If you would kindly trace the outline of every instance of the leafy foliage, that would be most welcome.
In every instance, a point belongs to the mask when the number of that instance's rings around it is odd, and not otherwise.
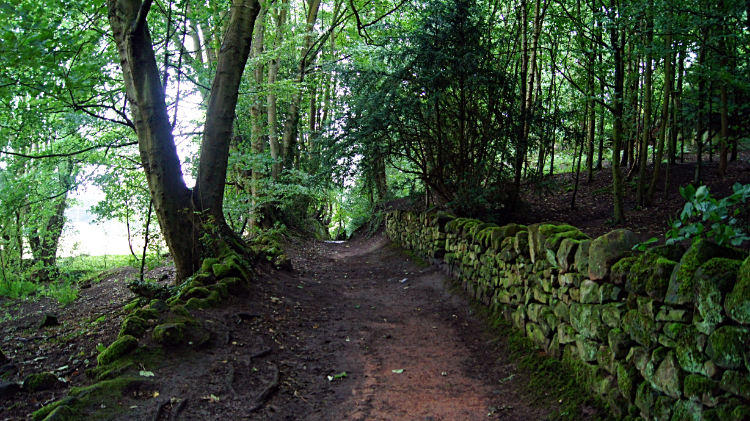
[[[742,212],[740,206],[747,206],[748,198],[750,198],[750,185],[743,185],[736,183],[733,187],[733,194],[718,200],[711,195],[709,189],[704,185],[696,189],[691,185],[680,189],[680,193],[687,202],[678,218],[671,223],[672,229],[667,232],[667,243],[670,244],[688,239],[708,238],[720,245],[728,245],[739,246],[745,241],[750,240],[750,232],[744,232],[738,224],[737,216]]]

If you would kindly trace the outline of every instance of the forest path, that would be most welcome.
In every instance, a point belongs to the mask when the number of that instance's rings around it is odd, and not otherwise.
[[[504,341],[498,341],[485,331],[484,323],[473,315],[467,299],[449,291],[451,283],[443,273],[415,259],[396,247],[381,233],[371,238],[341,243],[308,243],[301,247],[292,245],[289,251],[293,257],[295,269],[302,283],[318,286],[315,294],[320,313],[329,315],[329,320],[316,327],[336,356],[334,374],[347,373],[347,377],[334,380],[337,397],[320,406],[304,419],[337,420],[478,420],[491,419],[514,420],[543,420],[549,409],[534,405],[524,395],[526,378],[507,357]]]

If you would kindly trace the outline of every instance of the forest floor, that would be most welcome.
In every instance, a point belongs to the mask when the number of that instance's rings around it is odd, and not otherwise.
[[[530,388],[531,376],[512,355],[508,341],[490,330],[484,318],[473,313],[472,306],[444,275],[391,244],[381,231],[369,239],[359,237],[344,243],[328,243],[290,238],[286,248],[295,269],[292,273],[258,268],[258,279],[249,293],[227,299],[220,308],[200,311],[196,315],[211,334],[211,342],[200,348],[185,346],[166,350],[161,358],[142,362],[138,369],[155,374],[148,382],[96,408],[87,408],[82,418],[89,419],[94,409],[112,419],[133,420],[477,420],[481,419],[542,420],[559,408],[557,403],[566,397]],[[104,274],[99,282],[83,285],[77,300],[61,309],[50,297],[15,301],[0,297],[0,336],[7,361],[0,361],[0,420],[26,420],[31,412],[66,395],[71,387],[89,385],[84,369],[96,366],[97,344],[108,345],[117,338],[126,303],[134,297],[126,283],[138,274],[134,268],[117,268]],[[594,182],[579,181],[575,211],[570,211],[572,175],[556,175],[547,195],[528,194],[521,224],[555,219],[575,225],[593,237],[612,230],[611,172],[607,169],[595,173]],[[648,209],[634,209],[634,193],[628,184],[626,202],[627,227],[644,238],[663,237],[669,217],[676,215],[684,203],[677,190],[692,179],[693,163],[674,166],[672,200],[662,201],[663,190],[657,192],[657,203]],[[717,198],[727,194],[735,182],[750,183],[750,157],[744,152],[723,180],[716,177],[716,163],[705,165],[705,180]],[[51,371],[64,380],[50,390],[9,395],[8,382],[21,382],[28,374]],[[257,411],[255,398],[272,384],[278,372],[278,388]],[[174,275],[172,267],[153,270],[148,276],[168,283]],[[37,327],[45,314],[57,314],[59,326]],[[588,419],[597,411],[584,405],[573,418]]]
[[[623,168],[623,173],[631,176],[624,180],[624,205],[626,220],[626,225],[614,227],[611,223],[614,212],[612,185],[612,170],[608,167],[594,172],[593,180],[587,184],[585,171],[580,173],[578,184],[578,190],[575,196],[575,208],[572,207],[575,185],[575,173],[560,173],[544,181],[546,185],[528,189],[525,197],[526,207],[516,213],[513,222],[524,224],[529,224],[546,221],[558,221],[567,223],[580,229],[591,237],[595,238],[616,228],[626,228],[638,234],[642,241],[656,236],[663,245],[665,232],[669,230],[670,218],[674,219],[683,209],[685,202],[678,189],[692,183],[695,176],[695,155],[685,155],[685,162],[671,166],[668,199],[664,199],[665,164],[661,168],[661,176],[657,187],[653,205],[648,207],[636,207],[637,168],[631,172],[631,168]],[[708,186],[714,198],[722,198],[732,193],[732,187],[735,183],[750,184],[750,151],[741,151],[736,161],[729,163],[726,174],[723,178],[718,175],[718,157],[714,157],[713,163],[708,161],[708,156],[704,156],[701,181]],[[648,166],[646,189],[651,180],[652,168]],[[745,212],[744,217],[750,218],[750,212]],[[750,219],[744,221],[750,228]]]
[[[112,411],[113,419],[250,420],[541,420],[558,405],[555,397],[531,397],[528,375],[507,352],[507,343],[487,331],[484,319],[476,316],[466,298],[451,290],[452,284],[445,275],[394,246],[381,231],[370,239],[361,238],[341,244],[290,240],[287,249],[295,268],[293,272],[266,271],[247,295],[226,300],[220,309],[202,310],[198,316],[212,335],[211,343],[200,350],[189,347],[167,350],[164,358],[143,363],[140,369],[154,373],[151,383],[128,391],[125,395],[96,408],[101,413]],[[108,344],[116,338],[122,315],[121,305],[132,297],[125,284],[134,271],[124,269],[82,291],[80,299],[61,309],[45,299],[11,304],[12,319],[0,324],[4,351],[11,361],[2,367],[4,381],[21,381],[26,374],[52,370],[66,381],[52,390],[0,398],[0,419],[23,420],[42,405],[63,397],[70,387],[89,384],[83,369],[95,366],[96,343]],[[271,383],[277,369],[280,375],[279,388],[258,411],[251,411],[257,395]],[[60,326],[37,329],[36,325],[46,312],[58,313]],[[88,408],[83,419],[95,416]],[[175,414],[181,400],[188,402]]]

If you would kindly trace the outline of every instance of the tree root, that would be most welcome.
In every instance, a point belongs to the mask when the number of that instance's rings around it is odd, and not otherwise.
[[[234,380],[235,369],[231,363],[229,363],[228,366],[229,370],[229,374],[228,374],[226,383],[228,388],[235,400],[239,399],[239,396],[235,390],[232,385]]]
[[[259,409],[263,406],[265,402],[278,388],[280,380],[280,373],[278,368],[275,364],[271,364],[274,371],[274,376],[270,384],[257,396],[255,400],[255,405],[248,412],[253,412]]]
[[[185,408],[187,406],[188,398],[183,398],[179,403],[176,408],[171,417],[172,420],[177,420],[179,415]]]
[[[252,359],[260,358],[269,354],[273,351],[271,348],[267,348],[249,357]]]
[[[170,399],[167,399],[158,406],[153,418],[152,417],[152,421],[158,421],[165,407],[170,403]]]

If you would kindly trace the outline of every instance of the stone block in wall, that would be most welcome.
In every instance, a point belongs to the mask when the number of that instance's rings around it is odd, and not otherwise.
[[[706,406],[711,407],[718,406],[719,402],[721,391],[719,382],[704,376],[695,374],[690,374],[685,377],[683,391],[685,398],[701,403]]]
[[[533,298],[537,301],[546,304],[548,304],[551,298],[551,294],[549,294],[545,293],[543,289],[539,286],[535,286],[532,291],[533,291]]]
[[[579,272],[588,274],[589,260],[589,256],[590,248],[592,241],[590,240],[582,240],[579,244],[577,249],[575,253],[574,261],[574,265],[573,269]]]
[[[601,303],[601,297],[599,289],[599,284],[590,280],[586,280],[581,283],[580,289],[580,302],[584,304],[597,304]]]
[[[672,416],[670,421],[703,421],[704,419],[703,413],[704,411],[703,405],[697,402],[687,399],[681,399],[674,403],[672,407]]]
[[[589,263],[588,272],[590,280],[604,280],[609,278],[610,270],[614,264],[631,252],[632,247],[638,243],[637,237],[633,232],[623,229],[618,229],[599,237],[592,241],[589,251]]]
[[[598,340],[602,342],[606,340],[609,329],[602,321],[601,315],[602,311],[602,307],[598,305],[573,303],[569,309],[570,325],[580,334],[586,338]]]
[[[622,289],[612,284],[606,283],[600,285],[599,293],[600,297],[600,302],[605,303],[616,301],[621,301],[625,293]]]
[[[528,319],[533,322],[538,322],[540,313],[545,307],[544,305],[537,303],[531,303],[526,306],[526,311]]]
[[[614,353],[610,347],[605,345],[599,346],[596,356],[596,360],[599,366],[611,374],[616,374],[617,360]]]
[[[577,333],[575,329],[569,325],[563,323],[559,324],[557,330],[558,340],[560,344],[567,344],[575,342]]]
[[[728,370],[723,373],[720,383],[720,387],[721,389],[746,399],[750,400],[750,379],[747,373],[742,373],[732,370]]]
[[[561,300],[555,304],[554,310],[554,314],[562,321],[569,322],[569,305]]]
[[[669,351],[666,356],[661,362],[651,379],[652,385],[658,390],[675,399],[679,399],[682,395],[684,375],[677,361],[673,351]]]
[[[631,293],[641,295],[647,295],[660,301],[663,301],[669,284],[669,280],[677,263],[655,254],[648,253],[635,256],[623,258],[612,267],[611,276],[613,283],[624,285],[625,290]]]
[[[618,328],[614,328],[608,332],[608,343],[609,347],[612,351],[616,359],[620,360],[626,357],[632,346],[633,342],[629,335]]]
[[[567,238],[561,241],[561,244],[557,250],[556,257],[557,265],[562,274],[571,270],[572,270],[575,260],[575,254],[581,241]]]
[[[546,352],[549,356],[556,359],[560,359],[562,355],[561,348],[559,341],[558,335],[559,334],[555,333],[552,338]]]
[[[654,389],[648,381],[644,381],[637,387],[635,400],[635,404],[641,411],[643,415],[649,419],[653,416],[654,409],[659,392]]]
[[[529,235],[528,231],[521,231],[516,234],[514,244],[514,249],[518,256],[529,256]]]
[[[610,411],[613,415],[619,419],[624,418],[628,413],[628,406],[629,402],[623,397],[621,392],[618,387],[614,387],[609,392],[606,397],[606,401],[609,406]]]
[[[650,317],[637,310],[629,310],[623,317],[621,324],[622,329],[631,336],[632,339],[638,343],[648,348],[654,347],[657,343],[657,326],[654,320]]]
[[[577,288],[579,288],[581,284],[585,279],[585,277],[579,273],[575,272],[570,272],[558,276],[558,282],[562,285],[572,285]]]
[[[602,305],[602,320],[604,324],[612,328],[620,328],[620,322],[627,309],[625,304],[620,302],[615,302]]]
[[[526,320],[526,309],[525,305],[521,305],[512,313],[513,324],[521,333],[525,335],[526,331],[526,326],[525,328]]]
[[[580,289],[578,288],[570,288],[568,292],[572,301],[575,302],[580,302]]]
[[[750,324],[750,256],[744,262],[738,272],[737,280],[732,292],[727,295],[724,305],[725,310],[727,315],[738,323],[745,324]]]
[[[592,392],[601,396],[607,396],[611,390],[619,388],[618,387],[615,377],[610,374],[604,370],[595,370],[594,376],[591,380],[589,385]]]
[[[638,371],[633,365],[622,361],[618,361],[616,367],[616,377],[619,389],[624,398],[629,402],[634,402],[636,395],[636,389],[643,380]]]
[[[702,319],[694,324],[702,333],[711,334],[724,319],[723,308],[724,298],[735,286],[739,270],[742,265],[742,261],[723,258],[713,258],[699,267],[694,276],[695,300],[695,306]]]
[[[541,347],[546,347],[549,343],[549,338],[548,340],[538,324],[531,322],[527,322],[525,328],[526,326],[526,336],[536,344]]]
[[[667,306],[661,306],[659,310],[654,319],[658,322],[680,322],[684,323],[691,322],[693,317],[693,311],[688,309],[680,308],[674,308]]]
[[[726,325],[719,328],[709,336],[706,349],[706,353],[716,365],[722,368],[734,370],[745,367],[745,353],[748,349],[748,344],[750,340],[750,328],[741,326]]]
[[[745,258],[745,252],[741,250],[720,246],[704,239],[700,239],[693,243],[683,256],[675,268],[671,276],[665,299],[668,304],[680,304],[693,303],[695,297],[694,276],[699,267],[713,258],[722,257],[736,260]]]
[[[654,300],[649,297],[642,297],[638,296],[636,300],[638,311],[642,314],[647,316],[654,320],[655,319],[660,307],[660,303]]]

